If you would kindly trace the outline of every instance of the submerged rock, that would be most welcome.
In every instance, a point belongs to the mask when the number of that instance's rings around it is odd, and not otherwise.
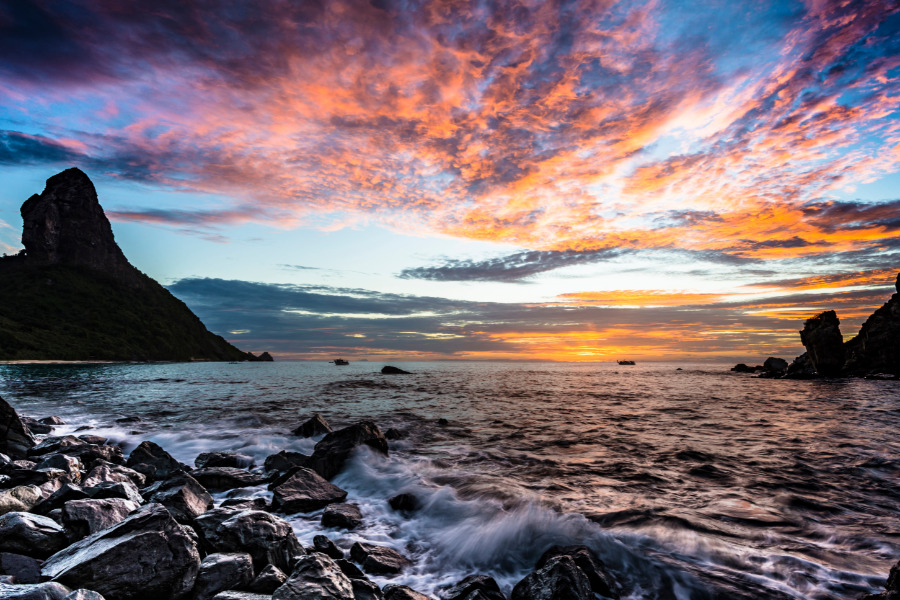
[[[330,504],[343,501],[347,497],[347,492],[329,482],[314,471],[301,467],[286,481],[273,489],[273,508],[281,512],[290,513],[315,511]]]
[[[393,366],[384,366],[381,370],[381,374],[412,374],[409,372]]]
[[[388,502],[392,509],[396,511],[409,512],[417,510],[419,504],[415,495],[408,493],[403,493],[390,498]]]
[[[352,582],[343,573],[333,560],[324,555],[316,553],[299,558],[289,579],[273,593],[272,600],[355,600]]]
[[[555,556],[547,561],[545,565],[527,576],[514,587],[511,596],[511,600],[595,600],[588,578],[570,556]]]
[[[199,571],[194,588],[194,600],[209,600],[219,592],[237,588],[247,587],[253,579],[254,574],[252,560],[249,554],[243,553],[226,554],[222,553],[215,553],[207,556],[201,563]]]
[[[841,375],[845,360],[843,341],[836,312],[832,311],[826,311],[815,317],[808,319],[800,333],[801,341],[806,348],[811,362],[818,374],[825,377],[836,377]]]
[[[311,418],[292,431],[293,435],[303,437],[313,437],[330,433],[332,429],[328,422],[319,414],[314,414],[312,418]]]
[[[356,541],[351,548],[350,552],[351,558],[362,566],[363,570],[367,573],[375,575],[384,575],[397,574],[412,564],[410,560],[398,552],[390,548]]]
[[[321,524],[325,527],[331,527],[342,528],[350,530],[354,529],[362,523],[362,516],[359,507],[352,504],[331,504],[324,510],[321,520]]]
[[[309,466],[326,479],[331,479],[340,472],[352,453],[358,446],[365,445],[386,456],[388,455],[388,442],[376,424],[371,421],[364,421],[348,427],[329,433],[315,446],[313,455],[309,459]]]
[[[200,559],[195,543],[162,505],[150,504],[121,522],[70,546],[50,557],[43,565],[42,576],[71,586],[91,589],[116,600],[157,600],[161,598],[177,600],[186,596],[192,590],[200,565]]]
[[[0,396],[0,453],[6,454],[13,459],[21,459],[27,456],[30,449],[36,445],[36,441],[13,408]]]

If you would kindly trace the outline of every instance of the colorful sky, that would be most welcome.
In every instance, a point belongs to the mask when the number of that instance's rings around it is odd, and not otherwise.
[[[900,263],[900,7],[896,0],[497,1],[225,1],[19,0],[0,4],[0,251],[19,251],[20,206],[51,174],[76,165],[92,176],[121,247],[134,265],[168,286],[212,328],[242,348],[287,358],[616,360],[747,360],[800,354],[798,330],[806,317],[836,308],[847,338],[890,295]]]

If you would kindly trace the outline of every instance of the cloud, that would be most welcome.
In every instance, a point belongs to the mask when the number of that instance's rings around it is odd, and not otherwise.
[[[14,165],[27,164],[65,163],[80,160],[81,156],[57,141],[43,136],[29,135],[13,131],[0,131],[0,164]]]

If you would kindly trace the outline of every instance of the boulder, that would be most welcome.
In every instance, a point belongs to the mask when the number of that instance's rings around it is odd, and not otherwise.
[[[384,595],[378,585],[367,579],[350,579],[353,590],[355,600],[384,600]]]
[[[121,482],[106,482],[90,487],[83,489],[88,496],[95,499],[116,498],[120,498],[134,502],[139,504],[143,502],[143,499],[134,483],[127,481]]]
[[[19,459],[27,457],[29,450],[37,444],[35,440],[13,408],[0,396],[0,452],[14,459]]]
[[[58,453],[65,449],[67,450],[74,447],[86,445],[86,442],[70,435],[64,436],[53,436],[44,438],[39,444],[34,445],[28,449],[27,453],[29,457],[34,457],[54,453]]]
[[[535,568],[540,569],[547,565],[551,559],[560,556],[567,556],[573,560],[578,568],[587,576],[592,591],[605,597],[617,599],[621,596],[619,587],[603,562],[591,549],[583,545],[575,545],[571,546],[552,546],[541,556]]]
[[[477,600],[506,600],[505,595],[501,591],[497,583],[492,577],[481,575],[469,575],[458,583],[448,589],[441,595],[444,600],[468,600],[477,591],[480,595]]]
[[[322,526],[340,528],[351,530],[359,526],[362,522],[362,517],[360,509],[354,504],[332,504],[326,507],[322,515],[321,522]]]
[[[46,517],[26,512],[10,512],[0,516],[0,551],[21,554],[38,558],[45,558],[65,547],[68,543],[64,530],[54,521]]]
[[[900,375],[900,293],[893,295],[889,301],[877,310],[865,321],[857,335],[845,344],[846,363],[845,368],[850,375],[862,376],[873,373],[884,373],[896,376]]]
[[[431,598],[412,589],[404,585],[387,585],[383,591],[385,600],[431,600]]]
[[[117,499],[91,499],[71,500],[62,507],[62,521],[66,528],[75,538],[79,539],[106,529],[124,520],[141,506],[133,501],[115,498]]]
[[[81,471],[83,466],[80,460],[76,457],[69,456],[64,454],[52,454],[46,456],[35,466],[35,470],[54,469],[58,469],[63,471],[68,475],[68,479],[73,483],[79,483],[81,480]]]
[[[194,461],[196,468],[201,469],[211,467],[251,468],[254,464],[253,457],[233,452],[206,452],[198,455]]]
[[[0,600],[65,600],[70,590],[61,584],[52,582],[30,585],[8,584],[0,583]]]
[[[352,559],[361,565],[366,573],[377,575],[388,575],[397,574],[412,564],[410,560],[398,552],[390,548],[356,541],[351,548],[350,553]]]
[[[269,564],[261,570],[254,580],[247,586],[248,591],[263,594],[271,594],[287,580],[288,576],[282,571],[273,565]]]
[[[61,486],[62,483],[70,481],[68,474],[60,469],[49,468],[38,471],[33,469],[33,465],[29,465],[28,461],[17,460],[4,465],[0,465],[0,472],[4,477],[5,487],[28,486],[28,485],[41,486],[57,479],[64,478],[57,487]]]
[[[219,592],[237,588],[243,588],[251,583],[254,574],[252,560],[249,554],[243,553],[226,554],[222,553],[215,553],[207,556],[201,563],[194,588],[194,594],[195,600],[209,600]]]
[[[23,417],[25,416],[19,418],[28,431],[33,435],[42,435],[51,433],[55,428],[51,425],[42,423],[36,419],[29,417]]]
[[[815,317],[808,319],[800,332],[801,340],[806,349],[813,366],[820,376],[827,377],[836,377],[841,376],[845,361],[845,354],[842,335],[839,326],[839,320],[836,315],[835,311],[826,311]]]
[[[91,589],[116,600],[157,600],[161,598],[176,600],[187,596],[193,587],[200,565],[200,558],[194,542],[162,505],[150,504],[121,522],[71,545],[49,558],[43,565],[42,576],[70,586]]]
[[[272,564],[283,571],[288,572],[295,558],[306,554],[289,523],[274,515],[263,511],[222,508],[209,511],[194,520],[195,528],[206,548],[211,552],[246,552],[250,554],[256,569],[260,570],[268,564]]]
[[[223,508],[228,507],[238,507],[244,510],[269,510],[271,507],[269,502],[263,497],[238,497],[234,498],[229,498],[223,501],[219,506]]]
[[[265,478],[240,468],[230,467],[206,467],[208,468],[198,469],[191,472],[191,476],[194,478],[210,491],[216,492],[239,488],[256,486],[265,483]]]
[[[64,600],[105,600],[103,596],[95,591],[83,589],[79,589],[73,591],[66,596]]]
[[[273,478],[290,470],[297,467],[306,467],[310,457],[304,454],[297,452],[283,450],[275,454],[269,456],[265,459],[264,468],[269,477]]]
[[[388,428],[384,433],[386,439],[392,441],[399,440],[405,438],[406,434],[398,429],[394,428]]]
[[[397,511],[410,512],[415,511],[418,507],[418,500],[413,494],[407,493],[402,493],[389,499],[389,504],[393,510]]]
[[[26,512],[30,510],[45,498],[42,491],[38,486],[32,485],[23,485],[4,490],[0,490],[0,515],[12,512]]]
[[[762,376],[770,378],[778,378],[785,375],[789,366],[788,362],[783,359],[775,357],[768,357],[764,363]]]
[[[76,436],[80,439],[84,441],[89,444],[103,446],[107,444],[108,440],[109,439],[102,436],[90,434],[83,434]]]
[[[144,441],[133,450],[127,459],[126,466],[145,475],[150,480],[160,480],[165,479],[177,471],[184,470],[184,466],[158,445],[150,441]]]
[[[332,429],[328,422],[319,414],[313,414],[315,415],[292,431],[293,435],[307,438],[330,433]]]
[[[353,452],[358,446],[365,445],[387,457],[388,451],[388,442],[378,427],[373,421],[364,421],[328,434],[316,444],[313,455],[309,458],[309,466],[326,479],[330,479],[339,473]]]
[[[292,573],[286,582],[273,593],[272,600],[355,600],[352,584],[330,557],[315,553],[300,558],[297,562]]]
[[[178,472],[163,481],[154,484],[143,493],[149,502],[155,502],[164,505],[176,520],[182,523],[187,523],[214,507],[213,498],[202,485],[189,474],[182,472]]]
[[[60,452],[70,456],[78,457],[87,468],[93,468],[100,460],[108,463],[120,465],[125,462],[121,447],[110,445],[102,445],[85,443],[84,445],[65,448]]]
[[[273,596],[233,590],[221,592],[213,596],[213,600],[271,600]]]
[[[381,370],[381,374],[412,374],[409,372],[393,366],[384,366]]]
[[[811,379],[817,377],[817,373],[809,357],[809,353],[804,353],[796,358],[789,366],[785,377],[791,379]]]
[[[514,587],[511,596],[511,600],[595,600],[588,578],[569,556],[557,556],[548,560],[543,567],[528,575]]]
[[[317,552],[324,554],[335,560],[345,559],[344,552],[337,547],[331,539],[323,535],[316,535],[313,539],[313,549]]]
[[[40,583],[40,577],[41,561],[27,555],[5,552],[0,552],[0,573],[15,577],[15,583],[28,584]]]
[[[92,469],[84,477],[82,483],[83,487],[92,487],[103,483],[126,482],[132,483],[138,487],[142,487],[147,483],[146,478],[142,473],[121,465],[109,462],[105,460],[98,460],[94,462]]]
[[[357,579],[368,579],[361,569],[352,562],[346,559],[340,559],[335,561],[336,563],[345,575],[352,580]]]
[[[311,512],[323,508],[329,504],[340,502],[346,498],[347,492],[329,482],[313,470],[301,467],[285,482],[273,489],[273,509],[284,513]]]

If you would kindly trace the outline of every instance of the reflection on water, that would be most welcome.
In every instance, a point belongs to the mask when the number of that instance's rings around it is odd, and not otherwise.
[[[240,449],[261,458],[284,447],[309,451],[313,442],[290,437],[289,431],[312,412],[320,412],[335,426],[366,418],[409,432],[408,438],[394,445],[393,459],[385,464],[363,459],[339,479],[371,513],[384,519],[367,534],[405,543],[423,558],[410,583],[429,589],[448,578],[447,569],[489,569],[509,585],[528,567],[546,540],[591,542],[634,583],[644,580],[646,597],[851,598],[882,584],[887,569],[900,555],[900,485],[900,386],[892,381],[790,381],[759,379],[728,372],[726,367],[661,364],[622,367],[604,364],[404,363],[413,376],[381,376],[376,364],[357,363],[338,368],[324,363],[0,366],[0,393],[26,415],[59,414],[74,424],[91,424],[129,445],[150,437],[187,462],[206,449]],[[434,501],[431,510],[382,532],[393,517],[381,508],[385,486],[405,486]],[[117,425],[116,418],[138,416],[142,421]]]

